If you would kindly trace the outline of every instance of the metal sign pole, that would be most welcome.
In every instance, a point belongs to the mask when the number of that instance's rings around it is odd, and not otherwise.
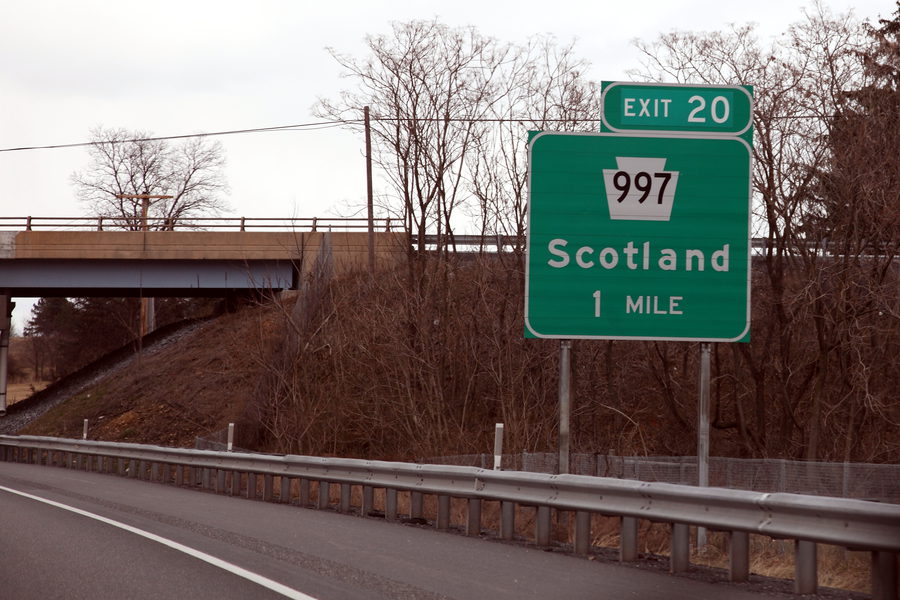
[[[711,345],[708,341],[700,344],[699,400],[698,405],[698,487],[707,487],[709,483],[708,471],[709,465],[709,427],[710,395],[710,351]],[[706,544],[706,529],[698,526],[697,535],[697,549],[703,548]]]
[[[564,474],[569,472],[570,424],[571,400],[571,358],[572,340],[561,340],[560,344],[559,377],[559,462],[558,473]]]

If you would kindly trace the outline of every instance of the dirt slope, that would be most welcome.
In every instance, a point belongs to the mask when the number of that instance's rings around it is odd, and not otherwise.
[[[63,396],[54,407],[18,430],[22,434],[68,437],[81,437],[84,419],[89,419],[89,439],[193,447],[196,438],[225,428],[229,422],[246,422],[247,401],[254,393],[256,378],[248,356],[257,342],[261,324],[266,321],[267,308],[247,307],[236,313],[225,315],[178,332],[108,367],[84,385],[61,391]]]

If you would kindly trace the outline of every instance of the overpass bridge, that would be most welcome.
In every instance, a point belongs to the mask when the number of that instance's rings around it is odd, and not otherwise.
[[[220,297],[251,290],[283,291],[299,289],[304,277],[316,263],[326,264],[333,274],[366,269],[370,264],[389,265],[405,254],[409,242],[405,233],[391,231],[389,220],[378,220],[378,231],[369,230],[366,219],[199,219],[191,225],[205,229],[165,230],[108,230],[112,220],[100,218],[0,218],[0,406],[0,415],[5,414],[7,361],[11,312],[14,297],[91,296],[133,297]]]
[[[383,227],[377,232],[359,231],[359,219],[333,219],[325,221],[316,219],[256,219],[264,223],[250,230],[245,219],[200,220],[204,230],[103,230],[104,219],[25,218],[14,222],[25,230],[2,231],[10,225],[0,218],[0,294],[23,297],[54,296],[221,296],[237,290],[268,289],[274,290],[297,289],[302,276],[319,257],[327,258],[338,273],[367,267],[370,248],[376,263],[392,262],[405,251],[406,235]],[[290,229],[271,230],[286,224]]]

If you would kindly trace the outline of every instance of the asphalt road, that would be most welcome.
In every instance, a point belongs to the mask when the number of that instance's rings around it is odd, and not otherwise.
[[[0,599],[43,599],[241,599],[312,598],[318,600],[389,598],[410,599],[619,599],[630,598],[672,600],[785,598],[756,593],[725,583],[707,583],[613,563],[592,561],[530,548],[333,513],[217,495],[93,473],[0,462]]]

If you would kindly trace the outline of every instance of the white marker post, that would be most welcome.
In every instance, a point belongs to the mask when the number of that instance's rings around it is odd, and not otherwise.
[[[83,421],[83,434],[82,438],[83,440],[87,440],[88,434],[89,421],[86,417]]]
[[[494,455],[494,459],[493,470],[501,470],[502,452],[504,427],[504,423],[496,423],[495,426]]]
[[[233,452],[234,428],[234,423],[228,423],[227,440],[227,444],[226,448],[227,452]]]

